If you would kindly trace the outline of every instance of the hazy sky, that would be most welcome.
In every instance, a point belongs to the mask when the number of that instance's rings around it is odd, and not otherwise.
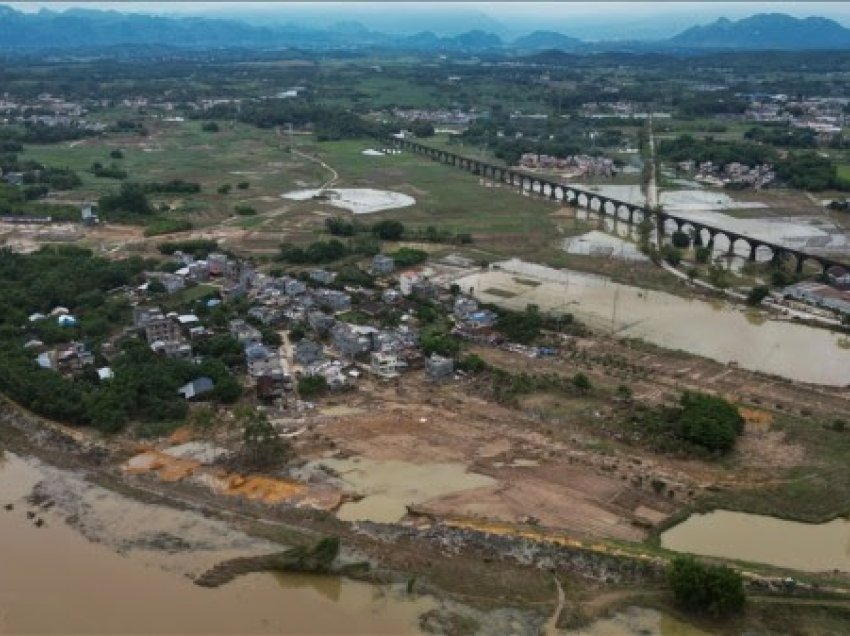
[[[402,32],[414,32],[428,29],[448,33],[478,28],[503,34],[514,34],[539,29],[550,29],[586,38],[663,37],[696,23],[707,23],[719,17],[739,18],[758,13],[779,12],[801,17],[816,15],[831,18],[850,27],[850,3],[790,1],[782,2],[639,2],[356,2],[191,2],[167,0],[156,2],[48,2],[35,0],[31,2],[8,2],[11,6],[24,11],[36,11],[46,7],[55,10],[77,7],[144,13],[217,16],[243,19],[254,22],[271,21],[319,26],[345,20],[356,20],[375,30]]]

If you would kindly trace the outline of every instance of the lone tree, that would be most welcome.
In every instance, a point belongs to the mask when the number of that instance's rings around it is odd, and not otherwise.
[[[736,407],[722,398],[695,392],[684,392],[680,400],[681,409],[678,417],[679,435],[685,440],[711,452],[724,454],[732,450],[739,435],[743,432],[744,422]]]
[[[292,450],[289,444],[279,437],[276,430],[268,420],[265,414],[250,407],[246,407],[236,411],[237,425],[243,426],[243,442],[241,450],[238,456],[238,462],[243,466],[256,470],[267,470],[275,468],[287,462],[292,457]]]
[[[743,581],[739,573],[725,566],[706,565],[689,556],[679,556],[673,560],[668,571],[668,581],[677,603],[687,611],[700,614],[707,614],[716,618],[723,618],[739,612],[743,609],[746,600]]]

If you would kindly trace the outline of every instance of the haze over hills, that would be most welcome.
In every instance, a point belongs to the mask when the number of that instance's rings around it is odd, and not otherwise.
[[[413,33],[389,33],[373,30],[344,14],[334,23],[316,23],[312,26],[275,23],[261,25],[234,19],[183,16],[175,17],[85,9],[72,9],[61,12],[50,10],[25,13],[0,4],[0,50],[21,51],[91,49],[101,47],[156,45],[194,49],[244,48],[249,49],[359,49],[372,47],[406,50],[493,52],[561,50],[580,53],[627,49],[646,51],[755,50],[829,50],[850,49],[850,30],[832,20],[819,17],[797,18],[782,14],[760,14],[734,21],[724,18],[703,26],[693,26],[667,40],[588,42],[554,30],[539,30],[511,39],[478,27],[452,36],[441,36],[430,30],[421,29]]]
[[[850,30],[832,20],[820,17],[813,17],[798,19],[780,13],[756,15],[733,22],[724,17],[709,25],[692,27],[670,39],[670,43],[702,48],[799,50],[806,49],[840,49],[850,47]]]

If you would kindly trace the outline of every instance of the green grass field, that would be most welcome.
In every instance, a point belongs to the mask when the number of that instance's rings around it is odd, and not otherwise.
[[[404,192],[414,197],[418,202],[412,207],[366,215],[361,218],[365,221],[395,218],[412,227],[434,226],[454,232],[473,234],[477,244],[497,253],[530,254],[548,245],[556,234],[554,220],[549,216],[558,209],[557,205],[547,201],[517,194],[514,189],[507,187],[487,187],[481,185],[477,176],[408,153],[381,157],[364,156],[362,150],[375,146],[374,142],[359,140],[312,144],[304,150],[316,154],[340,173],[336,185],[342,187],[367,187]],[[345,213],[329,206],[323,206],[341,214]]]

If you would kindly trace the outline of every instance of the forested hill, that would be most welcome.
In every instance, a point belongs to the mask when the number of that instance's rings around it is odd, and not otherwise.
[[[819,17],[812,17],[801,19],[782,14],[759,14],[733,22],[724,17],[709,25],[692,27],[669,40],[672,44],[696,48],[748,50],[825,50],[850,48],[850,30],[831,20]]]

